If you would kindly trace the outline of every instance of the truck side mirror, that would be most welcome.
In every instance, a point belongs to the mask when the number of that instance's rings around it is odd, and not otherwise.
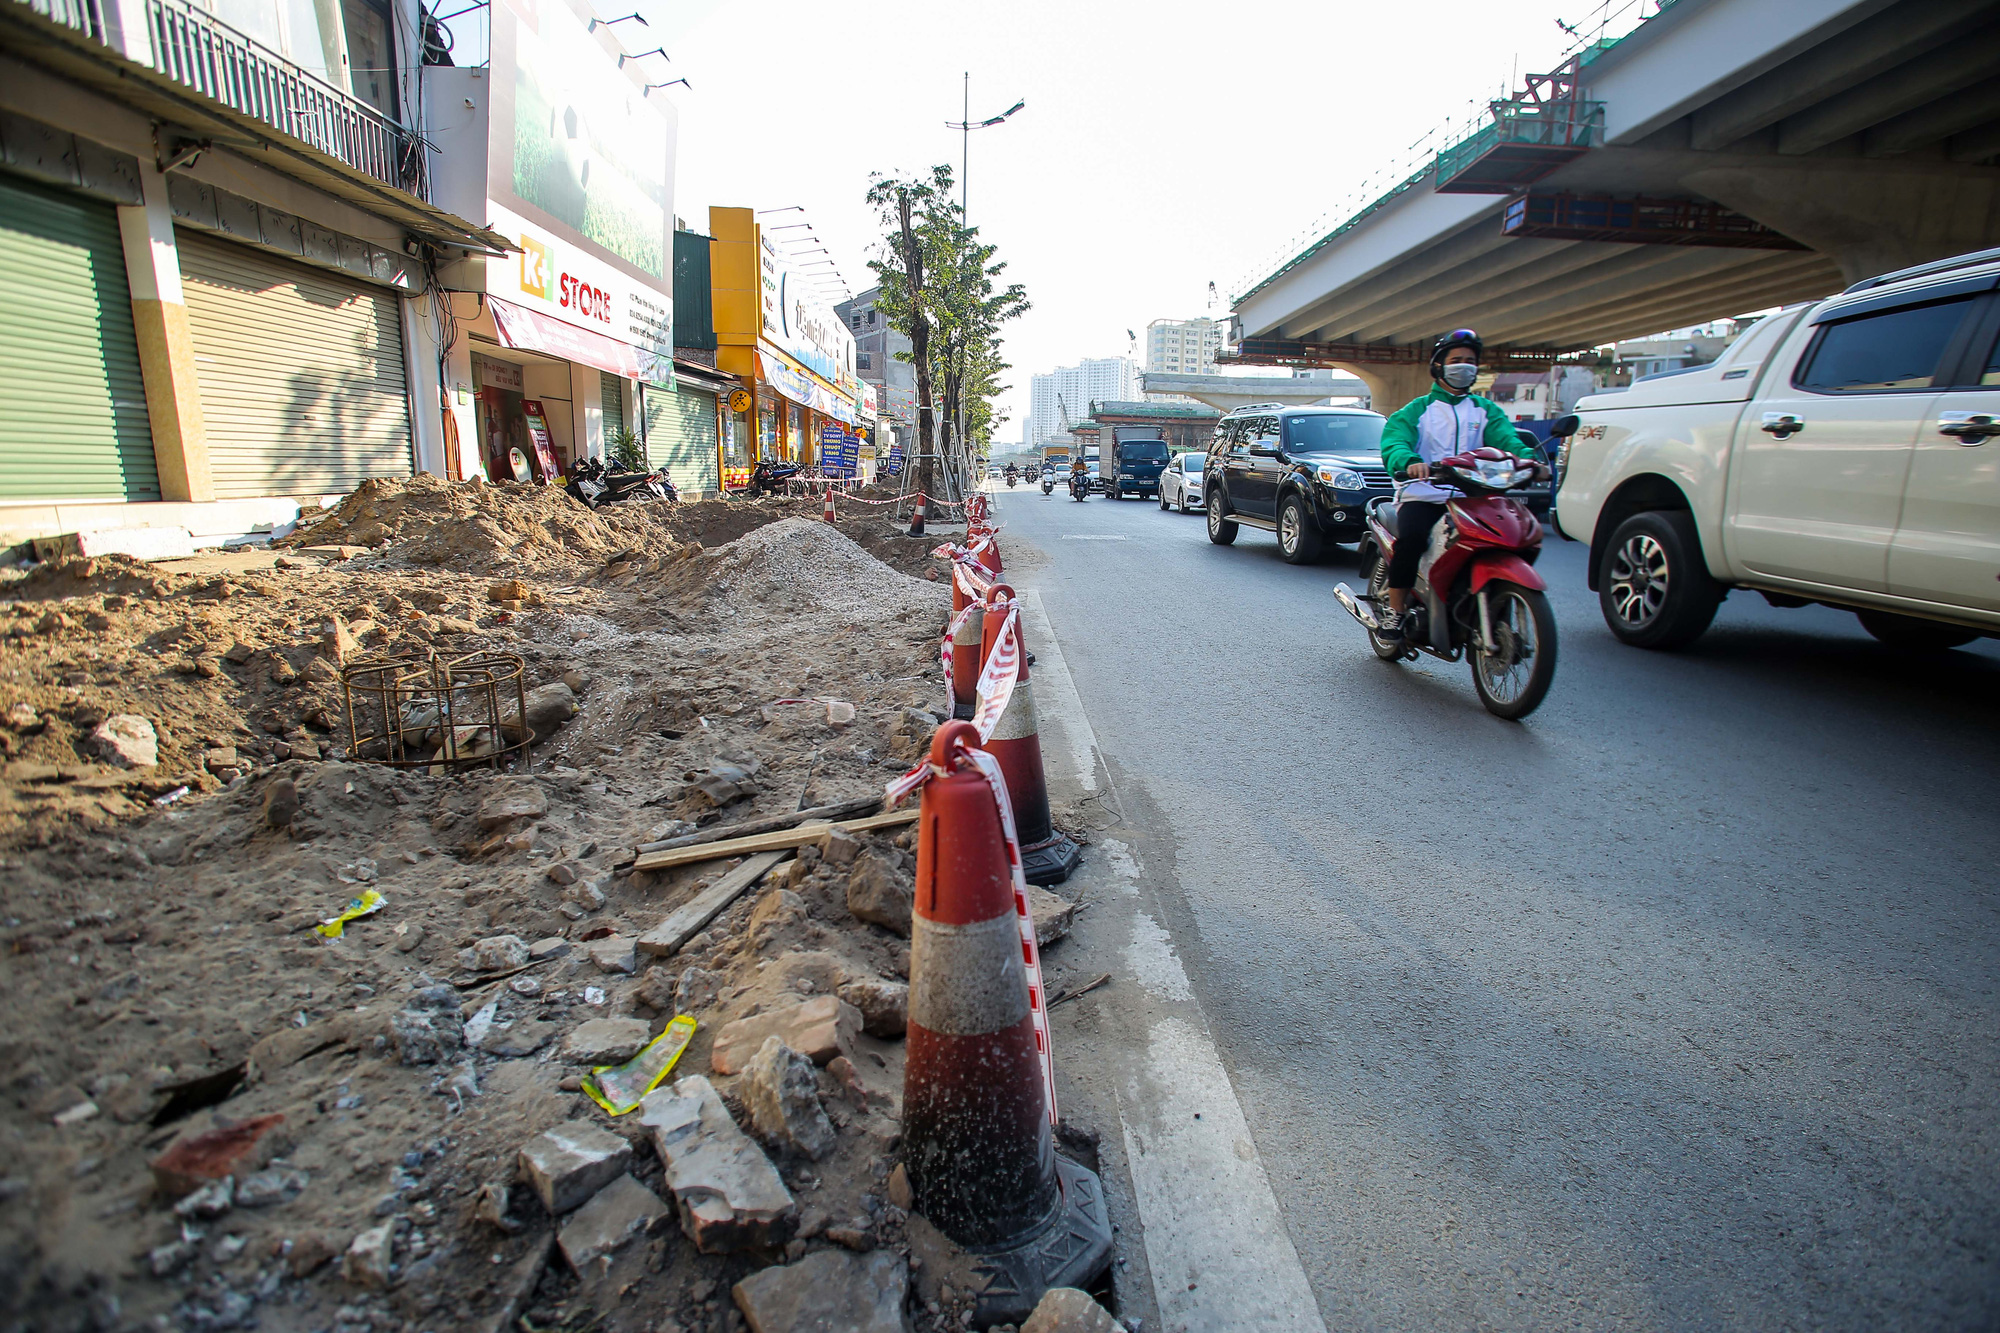
[[[1580,426],[1580,418],[1575,414],[1567,414],[1555,419],[1550,425],[1550,434],[1552,438],[1567,438],[1576,434]]]

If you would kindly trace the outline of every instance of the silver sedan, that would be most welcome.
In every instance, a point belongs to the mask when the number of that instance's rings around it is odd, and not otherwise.
[[[1189,452],[1181,454],[1171,460],[1161,475],[1159,498],[1160,508],[1165,511],[1176,504],[1183,514],[1203,509],[1203,475],[1206,454]]]

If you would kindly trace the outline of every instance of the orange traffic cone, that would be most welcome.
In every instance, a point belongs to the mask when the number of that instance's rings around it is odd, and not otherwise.
[[[1017,880],[996,791],[977,764],[978,733],[969,723],[948,722],[936,732],[929,756],[934,771],[922,791],[912,940],[903,1119],[904,1157],[916,1210],[973,1256],[974,1325],[1021,1322],[1052,1286],[1084,1286],[1109,1264],[1111,1236],[1100,1180],[1088,1169],[1055,1155],[1037,998],[1031,992],[1032,934],[1021,935],[1026,893]]]
[[[925,512],[927,505],[927,498],[923,493],[919,492],[916,498],[916,506],[913,512],[907,535],[914,536],[923,536],[925,532]]]
[[[830,481],[826,488],[824,515],[824,520],[830,524],[835,522],[836,518],[834,499],[834,488]]]
[[[1080,865],[1080,847],[1053,826],[1030,679],[1031,658],[1022,639],[1013,693],[983,747],[997,759],[1005,775],[1026,879],[1035,885],[1062,883]],[[1013,634],[1022,634],[1010,586],[996,583],[986,598],[980,658],[982,667],[1013,615]]]
[[[976,701],[977,679],[984,662],[983,641],[984,637],[982,608],[965,589],[955,569],[953,583],[954,617],[952,623],[952,651],[950,681],[953,717],[960,720],[971,718]]]

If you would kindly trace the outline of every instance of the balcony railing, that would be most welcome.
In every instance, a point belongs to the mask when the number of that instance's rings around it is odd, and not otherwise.
[[[378,110],[323,81],[206,12],[176,0],[144,0],[153,65],[157,71],[231,109],[253,117],[382,182],[427,200],[425,156],[419,139]],[[108,42],[100,0],[27,0],[29,7],[100,42]]]

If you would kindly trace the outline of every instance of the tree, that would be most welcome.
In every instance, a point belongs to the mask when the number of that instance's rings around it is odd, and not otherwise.
[[[996,425],[991,400],[1006,388],[997,379],[1008,366],[998,353],[1001,326],[1030,308],[1022,285],[996,286],[1007,265],[994,259],[997,247],[982,244],[951,196],[952,174],[949,166],[937,166],[926,179],[873,178],[867,198],[879,211],[886,232],[883,258],[870,262],[881,289],[877,308],[912,341],[911,352],[901,355],[916,366],[920,460],[917,484],[928,494],[936,494],[936,462],[951,468],[962,487],[969,480],[971,459]]]

